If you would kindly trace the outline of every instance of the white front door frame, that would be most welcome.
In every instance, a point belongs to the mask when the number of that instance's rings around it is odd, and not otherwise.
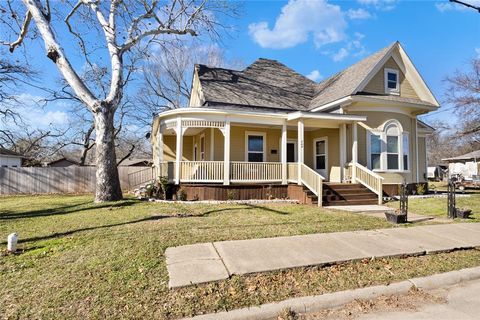
[[[287,144],[294,144],[294,162],[297,162],[298,157],[297,146],[297,140],[295,139],[287,139]]]
[[[325,178],[326,181],[328,181],[328,171],[328,136],[323,136],[325,137],[321,137],[313,139],[313,169],[316,171]],[[316,150],[316,143],[319,141],[325,141],[325,169],[317,169],[316,160],[317,155]]]

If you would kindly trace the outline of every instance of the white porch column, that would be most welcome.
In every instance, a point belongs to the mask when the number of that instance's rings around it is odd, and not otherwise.
[[[176,157],[175,178],[175,184],[179,185],[180,181],[181,164],[183,152],[183,130],[182,126],[181,117],[177,117],[176,132]]]
[[[358,146],[357,127],[357,123],[353,121],[352,128],[352,164],[353,162],[352,171],[352,183],[356,183],[356,169],[355,167],[358,162]]]
[[[344,169],[345,171],[346,157],[346,124],[341,124],[339,130],[340,139],[339,143],[340,151],[340,182],[343,182],[345,178],[345,174]]]
[[[166,174],[163,172],[161,172],[162,167],[161,164],[163,162],[164,156],[164,145],[162,128],[161,124],[159,124],[157,136],[157,151],[156,149],[157,154],[156,173],[157,177],[159,176],[163,176]]]
[[[225,121],[224,134],[224,185],[229,185],[230,183],[230,119],[227,117]]]
[[[215,150],[214,141],[215,128],[212,127],[210,131],[210,159],[208,160],[213,161],[214,159],[214,154]]]
[[[415,127],[415,142],[414,140],[415,146],[415,165],[416,181],[417,183],[420,182],[419,167],[419,162],[418,135],[418,122],[416,116],[415,119],[414,123]],[[410,140],[409,138],[409,142],[410,144]],[[410,151],[410,146],[409,149]]]
[[[301,166],[304,162],[304,124],[303,119],[299,119],[298,124],[298,134],[297,132],[298,138],[298,185],[302,185],[301,178]]]
[[[281,153],[282,173],[282,184],[287,184],[287,124],[285,120],[282,125],[281,146]]]

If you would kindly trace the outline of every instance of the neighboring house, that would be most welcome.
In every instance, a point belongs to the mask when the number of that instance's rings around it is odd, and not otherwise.
[[[45,163],[44,167],[45,166],[48,167],[63,167],[80,166],[80,163],[74,160],[70,159],[66,157],[62,157],[62,158],[52,161]]]
[[[320,194],[324,204],[356,204],[381,202],[382,195],[397,193],[399,184],[405,181],[413,187],[418,183],[426,183],[426,136],[434,129],[418,120],[418,116],[435,110],[440,106],[398,41],[318,84],[274,60],[260,59],[241,71],[195,65],[189,107],[162,112],[154,120],[151,137],[154,153],[154,163],[158,175],[166,176],[187,193],[187,197],[196,199],[257,198],[268,196],[296,198],[303,202],[323,204],[317,199]]]
[[[480,174],[480,149],[460,156],[449,158],[443,159],[441,160],[449,163],[449,176],[453,175],[460,174],[467,180],[472,180],[473,176]]]
[[[13,151],[3,148],[0,147],[0,167],[21,167],[22,165],[22,161],[26,158],[22,155]]]

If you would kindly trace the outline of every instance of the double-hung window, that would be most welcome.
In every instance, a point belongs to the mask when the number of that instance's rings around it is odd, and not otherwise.
[[[380,170],[381,168],[381,155],[382,143],[381,136],[377,134],[371,134],[370,137],[370,158],[371,168],[375,170],[375,169]]]
[[[399,72],[398,70],[385,68],[384,70],[385,86],[385,93],[390,94],[394,94],[398,95],[400,92],[399,76]]]
[[[264,162],[265,146],[265,134],[261,133],[246,133],[246,160],[249,162]]]
[[[408,133],[403,133],[403,169],[404,171],[408,171],[409,169],[409,137]]]
[[[386,137],[386,144],[387,148],[386,152],[387,158],[387,170],[398,170],[399,168],[399,137],[398,136],[388,135]]]

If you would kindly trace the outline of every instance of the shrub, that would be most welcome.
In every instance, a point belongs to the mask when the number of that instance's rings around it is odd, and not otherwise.
[[[425,194],[426,189],[424,184],[417,184],[416,186],[416,190],[418,195],[422,195]]]
[[[159,191],[161,192],[162,198],[162,199],[166,200],[167,196],[168,181],[168,177],[166,176],[160,176],[158,179],[158,181],[160,189]]]
[[[234,200],[236,198],[236,194],[234,190],[227,190],[227,199],[230,200]]]
[[[177,196],[177,199],[181,201],[186,201],[187,199],[187,194],[183,189],[181,190],[180,190]]]

